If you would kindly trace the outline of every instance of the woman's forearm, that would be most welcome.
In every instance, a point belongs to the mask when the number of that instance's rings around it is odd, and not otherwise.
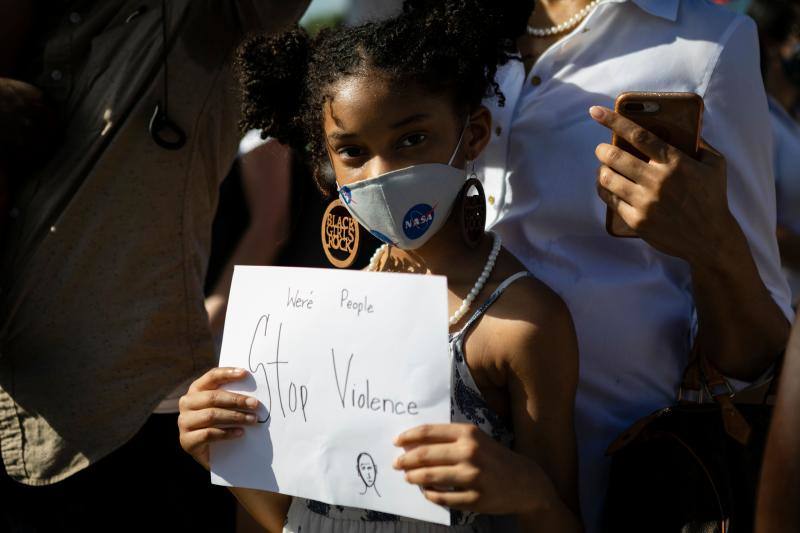
[[[699,352],[707,356],[724,375],[743,380],[753,380],[765,371],[783,351],[788,338],[790,325],[787,319],[763,283],[745,237],[738,224],[733,224],[735,230],[720,242],[714,244],[714,251],[703,264],[692,264],[692,280],[699,327],[696,342]]]
[[[253,489],[228,487],[240,503],[255,520],[270,533],[278,533],[282,532],[292,498],[285,495]]]
[[[796,327],[793,333],[787,349],[778,392],[778,397],[773,416],[762,468],[757,507],[756,533],[768,533],[800,530],[800,509],[797,504],[800,498],[800,328]]]

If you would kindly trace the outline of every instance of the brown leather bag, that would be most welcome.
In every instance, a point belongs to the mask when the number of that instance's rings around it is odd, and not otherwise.
[[[606,451],[612,459],[610,479],[602,525],[602,531],[618,533],[632,532],[665,533],[738,533],[752,531],[754,525],[756,490],[774,399],[776,377],[738,398],[725,379],[704,357],[694,357],[686,369],[678,400],[675,405],[660,410],[637,422],[622,434]]]

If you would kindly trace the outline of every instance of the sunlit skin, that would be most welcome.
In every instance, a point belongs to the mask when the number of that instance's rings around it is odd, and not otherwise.
[[[595,154],[600,164],[597,175],[598,196],[629,225],[648,244],[659,251],[686,261],[691,269],[693,294],[699,326],[694,345],[725,375],[744,380],[754,380],[768,368],[782,351],[788,338],[789,323],[762,281],[745,235],[727,202],[727,164],[724,156],[703,140],[697,160],[666,143],[610,109],[596,106],[589,110],[592,118],[627,141],[651,159],[647,163],[622,150],[607,143],[598,144]]]
[[[505,448],[471,423],[418,426],[396,437],[394,444],[404,451],[395,461],[394,468],[403,472],[408,482],[420,485],[424,495],[434,503],[481,513],[517,515],[521,531],[581,531],[578,515],[576,450],[572,415],[577,378],[577,344],[569,312],[561,299],[540,281],[529,278],[516,282],[487,312],[465,340],[465,354],[470,371],[490,408],[513,423],[515,438],[513,451]],[[416,164],[449,162],[469,115],[460,148],[451,164],[464,170],[467,161],[476,159],[490,138],[491,116],[486,108],[458,109],[448,94],[436,94],[409,84],[400,85],[375,71],[341,80],[330,89],[332,97],[322,111],[328,154],[340,187]],[[470,290],[484,267],[493,240],[488,234],[475,249],[465,245],[456,216],[452,216],[426,244],[413,252],[393,248],[379,263],[379,269],[448,276],[448,310],[452,315]],[[181,402],[181,443],[198,461],[207,466],[207,446],[210,441],[240,437],[233,426],[253,424],[240,411],[251,412],[245,397],[216,389],[222,384],[239,379],[247,374],[233,369],[214,369],[196,381]],[[270,531],[280,531],[292,498],[248,489],[231,489],[251,514]],[[492,273],[471,312],[506,278],[525,269],[511,254],[502,250]],[[460,330],[470,313],[450,330]]]
[[[652,135],[606,108],[594,107],[593,118],[612,132],[626,139],[641,151],[649,149],[658,156],[648,164],[641,164],[632,157],[604,143],[597,147],[598,170],[597,179],[598,196],[630,226],[636,227],[643,240],[658,250],[687,261],[691,267],[693,291],[700,324],[696,344],[725,375],[745,380],[753,380],[773,363],[788,339],[789,324],[761,280],[745,236],[729,209],[726,191],[727,172],[724,156],[704,145],[701,164],[655,139]],[[545,27],[560,23],[588,4],[591,0],[539,0],[527,23],[533,27]],[[565,33],[545,38],[536,38],[527,34],[517,39],[517,46],[522,53],[527,73],[547,49],[563,38]]]
[[[460,147],[452,163],[454,167],[465,168],[467,160],[474,160],[488,143],[491,123],[491,114],[483,106],[471,113],[456,110],[448,98],[410,87],[403,94],[393,90],[390,80],[378,78],[353,77],[343,80],[335,86],[336,99],[327,104],[324,110],[324,125],[330,160],[339,186],[349,185],[416,164],[429,163],[447,163],[456,147],[465,123],[469,119]],[[403,270],[421,273],[448,274],[451,289],[450,312],[454,311],[469,291],[483,268],[491,246],[491,239],[486,236],[477,251],[464,245],[455,217],[451,217],[442,229],[424,245],[413,252],[392,248],[391,259],[393,265]],[[503,254],[506,260],[514,261],[510,254]],[[517,262],[518,271],[524,268]],[[457,264],[460,268],[447,268]],[[463,284],[463,291],[456,290]]]
[[[528,24],[535,28],[546,28],[563,23],[590,3],[591,0],[538,0],[535,8],[529,17]],[[517,46],[523,58],[527,73],[538,58],[543,53],[551,46],[560,40],[566,34],[558,34],[547,37],[534,37],[526,33],[517,39]]]
[[[577,509],[575,451],[572,415],[577,373],[577,350],[569,314],[560,299],[541,283],[529,279],[514,285],[486,314],[466,340],[466,356],[470,370],[491,408],[514,421],[515,453],[505,450],[472,425],[449,424],[411,429],[395,441],[406,450],[394,466],[405,471],[408,480],[425,488],[425,496],[438,503],[485,512],[518,513],[522,531],[569,531],[581,529],[573,514]],[[632,226],[639,228],[644,241],[689,261],[700,324],[698,342],[723,372],[746,379],[759,375],[785,343],[788,326],[761,282],[742,232],[730,215],[725,197],[718,194],[726,179],[724,160],[708,150],[703,164],[695,163],[661,145],[607,109],[594,119],[629,140],[668,158],[641,165],[605,145],[598,147],[598,194]],[[378,72],[368,71],[361,77],[344,78],[332,89],[333,100],[322,112],[331,161],[341,186],[415,163],[446,162],[456,144],[467,110],[456,109],[446,95],[437,96],[404,83],[393,86]],[[242,436],[241,426],[255,423],[253,398],[221,391],[218,387],[246,376],[243,369],[215,368],[194,382],[181,401],[181,446],[208,469],[208,443]],[[460,303],[480,272],[490,248],[488,238],[474,251],[462,243],[459,229],[452,219],[424,246],[412,254],[395,249],[379,268],[447,275],[450,312]],[[249,513],[270,531],[281,532],[291,497],[253,490],[232,489]],[[491,120],[484,108],[471,111],[470,123],[454,165],[464,169],[466,159],[475,159],[488,140]],[[589,0],[540,0],[528,23],[538,27],[561,23],[587,4]],[[524,35],[516,42],[529,70],[545,50],[559,40],[561,35],[539,40]],[[486,297],[504,278],[523,268],[504,251],[478,300]],[[714,193],[692,204],[691,216],[676,217],[683,209],[673,199],[690,196],[694,187]],[[431,486],[455,486],[458,490],[448,493],[431,490]]]
[[[800,327],[796,321],[784,357],[778,394],[764,457],[759,487],[755,532],[768,533],[800,530],[800,511],[797,504],[800,498]],[[795,30],[783,43],[767,38],[764,42],[764,52],[767,62],[766,89],[789,113],[800,101],[800,88],[786,76],[781,60],[789,58],[800,41],[800,31]],[[783,265],[800,271],[800,235],[785,226],[779,226],[777,234]],[[795,22],[800,25],[800,5],[796,5]],[[794,118],[800,120],[800,115],[795,114]]]
[[[744,380],[753,380],[767,369],[784,347],[788,337],[789,324],[761,280],[745,236],[727,203],[727,175],[725,157],[704,144],[700,163],[656,139],[652,135],[610,110],[595,106],[592,118],[609,129],[608,140],[614,132],[645,153],[657,153],[652,162],[642,165],[633,157],[605,143],[598,145],[596,154],[598,160],[597,195],[630,226],[635,227],[643,240],[658,250],[687,261],[692,270],[692,286],[700,325],[695,343],[725,375]],[[591,0],[539,0],[527,23],[533,27],[546,27],[560,23],[588,4]],[[563,38],[566,33],[544,38],[523,35],[516,40],[528,73],[545,51]]]

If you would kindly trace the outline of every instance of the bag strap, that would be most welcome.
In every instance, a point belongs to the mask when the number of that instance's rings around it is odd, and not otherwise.
[[[725,430],[728,435],[742,445],[746,445],[749,441],[752,430],[750,425],[733,402],[735,392],[727,380],[709,360],[693,348],[689,363],[685,369],[678,400],[682,402],[690,402],[685,399],[687,391],[696,391],[698,399],[696,403],[702,403],[706,395],[720,406]]]
[[[784,351],[776,360],[774,364],[774,369],[772,378],[770,379],[770,383],[763,399],[764,404],[774,405],[775,401],[777,398],[778,387],[780,380],[780,374],[783,367]]]

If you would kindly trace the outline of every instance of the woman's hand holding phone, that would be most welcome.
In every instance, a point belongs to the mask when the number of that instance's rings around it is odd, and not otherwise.
[[[702,140],[697,159],[672,146],[630,120],[605,107],[595,106],[589,110],[592,118],[615,133],[651,160],[646,162],[615,146],[603,143],[597,146],[595,153],[601,164],[597,178],[597,188],[600,198],[634,230],[637,235],[661,252],[683,259],[694,265],[714,266],[732,236],[741,235],[741,231],[728,206],[725,157]]]

